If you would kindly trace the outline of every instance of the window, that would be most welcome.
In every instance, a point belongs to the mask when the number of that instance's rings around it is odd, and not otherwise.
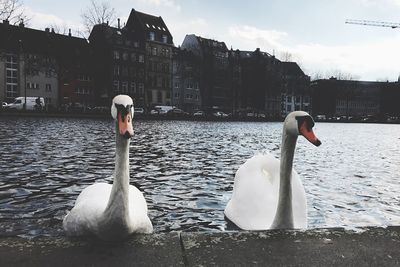
[[[168,41],[168,36],[164,34],[162,36],[162,41],[163,43],[167,43]]]
[[[136,94],[136,83],[135,82],[131,82],[131,86],[130,91],[131,93]]]
[[[139,47],[139,42],[135,41],[133,44],[134,47],[137,48]]]
[[[139,55],[138,60],[139,62],[143,63],[144,61],[144,55]]]
[[[157,85],[156,83],[157,87],[161,87],[162,85],[162,78],[158,76],[157,79]]]
[[[153,32],[149,32],[149,40],[154,41],[155,39],[155,33]]]
[[[51,84],[46,84],[45,90],[47,91],[45,92],[51,92],[52,91]]]
[[[158,103],[162,103],[162,95],[161,91],[157,91],[157,101]]]
[[[120,70],[119,65],[114,65],[114,74],[115,76],[119,76],[120,74]]]
[[[179,98],[180,95],[179,92],[175,92],[174,94],[174,98]]]
[[[124,93],[128,93],[128,83],[126,82],[122,82],[122,87],[121,92]]]
[[[40,84],[36,83],[27,82],[26,87],[28,89],[39,89],[39,85]]]
[[[113,88],[115,92],[119,92],[119,81],[118,80],[114,80],[113,83]]]
[[[144,93],[144,84],[143,83],[139,83],[138,86],[139,94],[143,95]]]
[[[120,57],[119,52],[118,51],[114,51],[114,59],[118,60]]]
[[[157,49],[158,48],[154,47],[152,49],[152,55],[156,56],[157,54]]]
[[[131,60],[132,62],[136,62],[136,55],[137,54],[133,53],[131,55]]]
[[[123,60],[126,60],[124,61],[128,60],[129,56],[127,52],[124,52],[122,55]]]
[[[45,77],[51,77],[52,75],[51,74],[51,70],[46,70],[45,73]]]

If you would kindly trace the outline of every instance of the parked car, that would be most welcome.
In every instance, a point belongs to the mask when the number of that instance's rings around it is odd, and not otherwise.
[[[134,108],[134,114],[137,115],[144,115],[145,112],[143,108]]]
[[[177,108],[174,108],[170,110],[166,113],[169,115],[176,116],[184,116],[189,114],[181,109]]]
[[[229,115],[221,111],[216,111],[218,112],[214,112],[213,115],[214,116],[220,118],[225,118],[229,117]]]
[[[204,117],[205,116],[205,112],[200,110],[193,113],[194,118],[195,117]]]
[[[42,97],[17,97],[14,102],[7,105],[6,107],[7,109],[22,110],[24,109],[25,101],[26,99],[26,110],[41,110],[43,109],[45,105],[44,98]]]

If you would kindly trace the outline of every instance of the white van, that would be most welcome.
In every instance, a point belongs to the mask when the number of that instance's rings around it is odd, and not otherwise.
[[[44,98],[42,97],[26,97],[26,110],[43,110],[45,104],[44,102]],[[14,102],[7,105],[6,108],[9,109],[22,110],[24,109],[25,97],[17,97]]]

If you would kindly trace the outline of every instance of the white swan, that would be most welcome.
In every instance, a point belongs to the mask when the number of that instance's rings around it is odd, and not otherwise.
[[[258,230],[292,228],[307,228],[307,209],[306,198],[304,188],[296,172],[292,168],[296,143],[298,135],[302,135],[309,141],[318,147],[321,143],[311,130],[315,123],[312,118],[308,113],[301,111],[296,111],[287,115],[283,125],[282,143],[281,152],[281,162],[271,155],[258,155],[254,156],[245,162],[236,172],[232,196],[226,207],[224,212],[226,217],[240,228],[246,230]]]
[[[65,231],[68,236],[76,236],[93,234],[102,239],[108,240],[112,240],[124,238],[133,233],[151,233],[153,230],[152,224],[147,214],[147,205],[142,193],[135,187],[129,184],[129,150],[130,138],[133,134],[132,122],[133,112],[133,101],[129,96],[123,95],[118,95],[112,100],[111,112],[112,116],[116,121],[116,149],[115,170],[113,176],[113,184],[101,183],[96,183],[84,189],[79,195],[73,208],[66,216],[63,221],[63,226]]]

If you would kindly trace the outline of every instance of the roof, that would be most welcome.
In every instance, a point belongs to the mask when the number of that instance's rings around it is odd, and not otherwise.
[[[218,40],[209,39],[198,36],[195,35],[199,42],[203,48],[208,48],[213,50],[217,50],[228,51],[228,49],[225,43],[224,42],[216,41]]]
[[[3,42],[0,42],[0,49],[16,52],[22,51],[30,53],[41,54],[52,56],[56,56],[68,54],[69,55],[74,54],[79,55],[88,53],[88,44],[86,39],[66,35],[58,34],[53,31],[43,31],[22,26],[24,25],[19,26],[11,25],[7,23],[0,23],[0,38]]]
[[[150,31],[157,32],[161,34],[166,34],[172,37],[172,36],[165,23],[161,16],[155,16],[141,12],[137,11],[134,9],[132,9],[130,14],[126,25],[129,27],[134,24],[136,18],[144,31]]]
[[[282,66],[283,73],[286,75],[301,76],[305,76],[304,72],[302,70],[296,62],[281,62]]]

